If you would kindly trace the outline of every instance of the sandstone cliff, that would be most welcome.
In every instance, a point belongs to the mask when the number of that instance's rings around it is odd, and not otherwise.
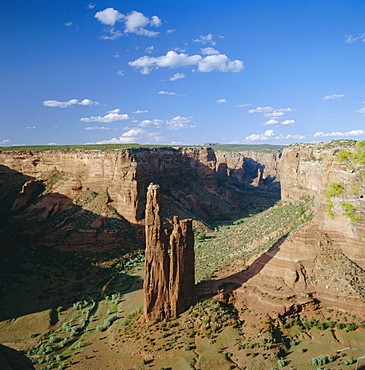
[[[361,173],[338,161],[338,154],[345,149],[341,144],[292,145],[284,150],[280,164],[280,173],[283,202],[299,202],[302,197],[312,197],[315,217],[309,222],[291,234],[280,244],[266,252],[258,259],[253,258],[245,277],[246,283],[236,291],[236,300],[256,309],[273,314],[282,314],[311,307],[320,304],[326,307],[333,307],[349,311],[362,316],[365,299],[365,216],[360,220],[345,214],[344,203],[354,204],[354,189],[358,189]],[[359,212],[365,212],[365,207],[361,188],[357,192]],[[330,197],[328,191],[332,184],[341,184],[341,192]],[[333,209],[328,207],[329,202],[333,202]],[[348,151],[352,152],[356,149],[349,147]]]
[[[194,261],[194,237],[192,229],[192,220],[185,220],[179,221],[177,216],[173,216],[173,226],[169,241],[166,236],[166,232],[163,228],[161,217],[161,207],[162,203],[159,185],[150,184],[147,193],[146,216],[146,243],[145,260],[144,283],[144,304],[145,320],[150,321],[155,319],[159,320],[179,315],[193,303],[195,296]]]

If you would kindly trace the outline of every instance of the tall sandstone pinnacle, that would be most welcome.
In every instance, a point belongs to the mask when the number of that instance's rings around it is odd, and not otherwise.
[[[194,259],[194,236],[192,228],[192,220],[179,220],[177,216],[173,216],[173,225],[171,234],[169,239],[166,232],[163,228],[161,217],[161,205],[162,203],[159,185],[150,184],[147,191],[146,216],[146,242],[145,261],[144,284],[144,311],[146,321],[168,318],[175,316],[181,313],[186,309],[194,302],[195,296]]]

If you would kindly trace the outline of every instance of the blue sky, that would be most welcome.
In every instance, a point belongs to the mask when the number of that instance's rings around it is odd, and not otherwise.
[[[0,0],[1,29],[0,43],[0,145],[113,143],[168,144],[203,144],[207,142],[289,144],[295,142],[326,141],[343,138],[365,140],[365,1],[361,0],[240,0],[218,1],[214,0],[134,1]]]

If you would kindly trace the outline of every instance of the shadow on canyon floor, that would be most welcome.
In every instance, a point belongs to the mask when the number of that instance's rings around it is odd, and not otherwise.
[[[102,217],[98,214],[73,203],[72,199],[58,193],[41,195],[37,192],[17,211],[11,211],[11,207],[24,183],[34,178],[0,165],[1,214],[0,231],[0,321],[59,307],[66,309],[80,299],[100,299],[103,286],[107,295],[128,290],[137,279],[119,272],[114,267],[118,262],[122,264],[134,258],[134,252],[141,249],[143,245],[136,235],[136,231],[124,218],[117,214],[113,217]]]
[[[196,284],[197,301],[202,301],[211,298],[219,293],[221,297],[227,304],[233,292],[242,286],[242,285],[261,272],[264,267],[271,261],[280,250],[280,247],[289,235],[287,233],[277,241],[270,249],[263,253],[247,268],[225,277],[216,279],[202,281]]]

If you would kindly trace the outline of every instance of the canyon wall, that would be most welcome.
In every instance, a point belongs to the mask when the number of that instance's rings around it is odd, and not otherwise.
[[[251,157],[246,157],[243,153],[221,152],[216,153],[210,148],[134,148],[111,151],[87,151],[77,150],[66,152],[59,151],[37,152],[28,151],[16,153],[0,153],[0,165],[6,166],[10,171],[16,171],[29,179],[43,181],[46,185],[49,193],[57,193],[74,201],[81,191],[89,190],[97,193],[108,192],[108,205],[116,209],[118,213],[131,223],[139,223],[144,217],[146,190],[150,182],[161,183],[166,211],[169,214],[175,214],[183,218],[192,216],[207,222],[215,217],[228,219],[241,216],[249,202],[239,195],[237,187],[246,187],[251,183],[256,186],[261,184],[263,179],[277,177],[278,156],[272,154],[248,153]],[[31,189],[37,186],[34,182],[23,189],[22,198],[17,200],[18,207],[31,199]]]
[[[236,292],[236,300],[260,311],[275,315],[282,314],[313,308],[318,304],[328,307],[342,309],[362,316],[365,298],[365,218],[364,187],[359,186],[364,166],[354,169],[338,160],[338,154],[345,149],[354,154],[354,147],[344,148],[343,143],[294,145],[284,149],[280,163],[280,175],[283,202],[300,202],[303,197],[312,197],[314,218],[286,237],[280,244],[275,246],[258,258],[254,256],[249,262],[250,266],[246,273],[247,281]],[[357,211],[352,218],[345,214],[344,203],[357,205]],[[341,189],[338,193],[328,192],[332,184],[336,184],[335,189]],[[331,202],[334,207],[328,207]],[[362,214],[362,219],[356,217]]]

